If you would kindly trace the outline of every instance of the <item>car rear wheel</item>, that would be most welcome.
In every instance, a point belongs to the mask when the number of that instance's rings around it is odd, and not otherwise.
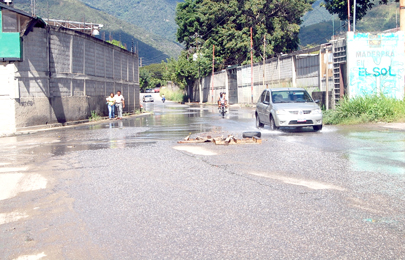
[[[260,122],[260,119],[257,113],[256,115],[256,126],[257,128],[261,128],[265,125],[264,124]]]
[[[314,131],[318,131],[322,130],[322,125],[314,125],[313,127]]]
[[[276,126],[274,118],[270,115],[270,129],[274,131],[274,130],[278,130],[278,127]]]

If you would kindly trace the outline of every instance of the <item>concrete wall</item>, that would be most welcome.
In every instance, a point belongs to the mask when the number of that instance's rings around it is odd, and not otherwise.
[[[225,92],[230,103],[252,103],[252,97],[255,104],[262,92],[266,87],[270,88],[283,87],[304,87],[310,92],[319,89],[319,73],[320,67],[319,54],[294,54],[285,55],[267,60],[264,66],[261,62],[253,65],[253,92],[251,87],[252,77],[252,70],[250,65],[241,66],[215,73],[213,89],[214,95],[214,103],[218,98],[220,92]],[[201,79],[201,83],[203,95],[203,102],[212,102],[212,76],[211,75]],[[200,101],[198,80],[193,85],[189,94],[191,100],[199,102]],[[333,77],[329,80],[333,85]]]
[[[1,83],[0,92],[0,98],[9,100],[0,105],[9,102],[14,104],[14,114],[0,115],[1,122],[10,122],[10,129],[56,122],[64,122],[89,118],[93,110],[102,115],[108,114],[105,98],[111,92],[121,90],[126,102],[125,111],[131,112],[139,108],[139,93],[138,58],[137,54],[132,53],[84,34],[62,28],[35,28],[23,38],[23,61],[9,64],[0,63],[0,80],[7,80],[7,85]]]
[[[15,98],[17,93],[17,89],[18,81],[14,80],[15,67],[13,64],[9,64],[3,63],[5,64],[0,64],[0,118],[1,122],[0,127],[0,133],[6,133],[6,134],[15,132],[16,129],[15,124]]]
[[[359,96],[378,94],[384,94],[385,96],[392,97],[402,100],[404,97],[404,78],[405,74],[404,65],[405,58],[404,49],[405,38],[404,33],[400,31],[395,33],[384,33],[380,34],[360,33],[355,34],[352,32],[347,33],[347,64],[349,96],[351,98]]]

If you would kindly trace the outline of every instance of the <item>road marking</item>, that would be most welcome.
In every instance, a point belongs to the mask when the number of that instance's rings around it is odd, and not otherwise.
[[[17,221],[23,218],[27,218],[28,216],[27,214],[19,212],[12,212],[8,213],[0,213],[0,225],[8,223]]]
[[[273,174],[269,173],[265,173],[251,172],[250,174],[257,176],[264,177],[280,181],[285,183],[294,185],[307,187],[307,188],[316,190],[331,189],[335,190],[344,191],[345,189],[341,187],[330,184],[320,182],[311,180],[300,179],[278,175]]]
[[[196,146],[177,146],[173,147],[173,149],[181,151],[185,151],[193,154],[200,155],[206,155],[208,156],[217,155],[217,153],[213,152],[202,147]]]
[[[12,163],[0,163],[0,166],[10,165]]]
[[[20,257],[13,259],[16,260],[38,260],[46,256],[46,255],[43,251],[42,253],[35,255],[28,255],[18,256]]]
[[[13,172],[17,172],[26,171],[27,169],[27,167],[4,167],[0,168],[0,173]]]
[[[45,189],[47,184],[47,180],[39,174],[31,174],[13,173],[8,174],[0,174],[0,201],[14,197],[18,195],[18,193],[32,191],[36,190]]]

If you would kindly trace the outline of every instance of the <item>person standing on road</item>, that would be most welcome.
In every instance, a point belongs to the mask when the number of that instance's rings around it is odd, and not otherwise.
[[[114,93],[111,93],[109,97],[106,98],[107,103],[108,107],[109,115],[109,119],[111,120],[115,118],[115,100]]]
[[[124,98],[121,94],[121,91],[117,91],[117,93],[114,98],[115,100],[115,105],[117,109],[117,119],[122,119],[122,116],[123,108],[125,108],[125,103]]]

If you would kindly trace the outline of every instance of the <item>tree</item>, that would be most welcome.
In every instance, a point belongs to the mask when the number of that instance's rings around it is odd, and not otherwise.
[[[325,8],[332,14],[338,14],[339,18],[342,20],[347,20],[348,18],[348,5],[347,7],[348,1],[346,0],[325,0]],[[391,1],[389,0],[378,0],[380,1],[372,0],[357,0],[356,3],[356,20],[360,20],[365,16],[368,11],[369,10],[373,8],[376,3],[381,4],[386,4]],[[351,15],[349,16],[353,17],[354,11],[354,0],[350,0],[350,11]],[[395,0],[395,2],[399,2],[399,0]]]
[[[215,56],[222,62],[216,66],[220,69],[228,65],[245,64],[250,62],[250,27],[253,27],[253,55],[255,61],[259,61],[263,52],[263,39],[265,35],[267,40],[266,47],[266,57],[278,53],[296,50],[299,42],[298,35],[302,16],[310,9],[314,0],[186,0],[182,3],[179,3],[176,10],[176,22],[178,26],[177,37],[178,41],[184,44],[188,53],[202,53],[207,60],[212,54],[212,45],[216,46]]]
[[[153,75],[148,69],[145,69],[145,67],[141,67],[140,70],[139,74],[140,82],[140,86],[141,90],[145,90],[149,85],[151,82]]]
[[[161,64],[153,64],[146,66],[140,68],[140,76],[139,74],[140,80],[140,88],[143,90],[147,88],[151,88],[160,87],[165,84],[165,82],[163,78],[163,74],[165,69],[165,65],[163,63]]]

